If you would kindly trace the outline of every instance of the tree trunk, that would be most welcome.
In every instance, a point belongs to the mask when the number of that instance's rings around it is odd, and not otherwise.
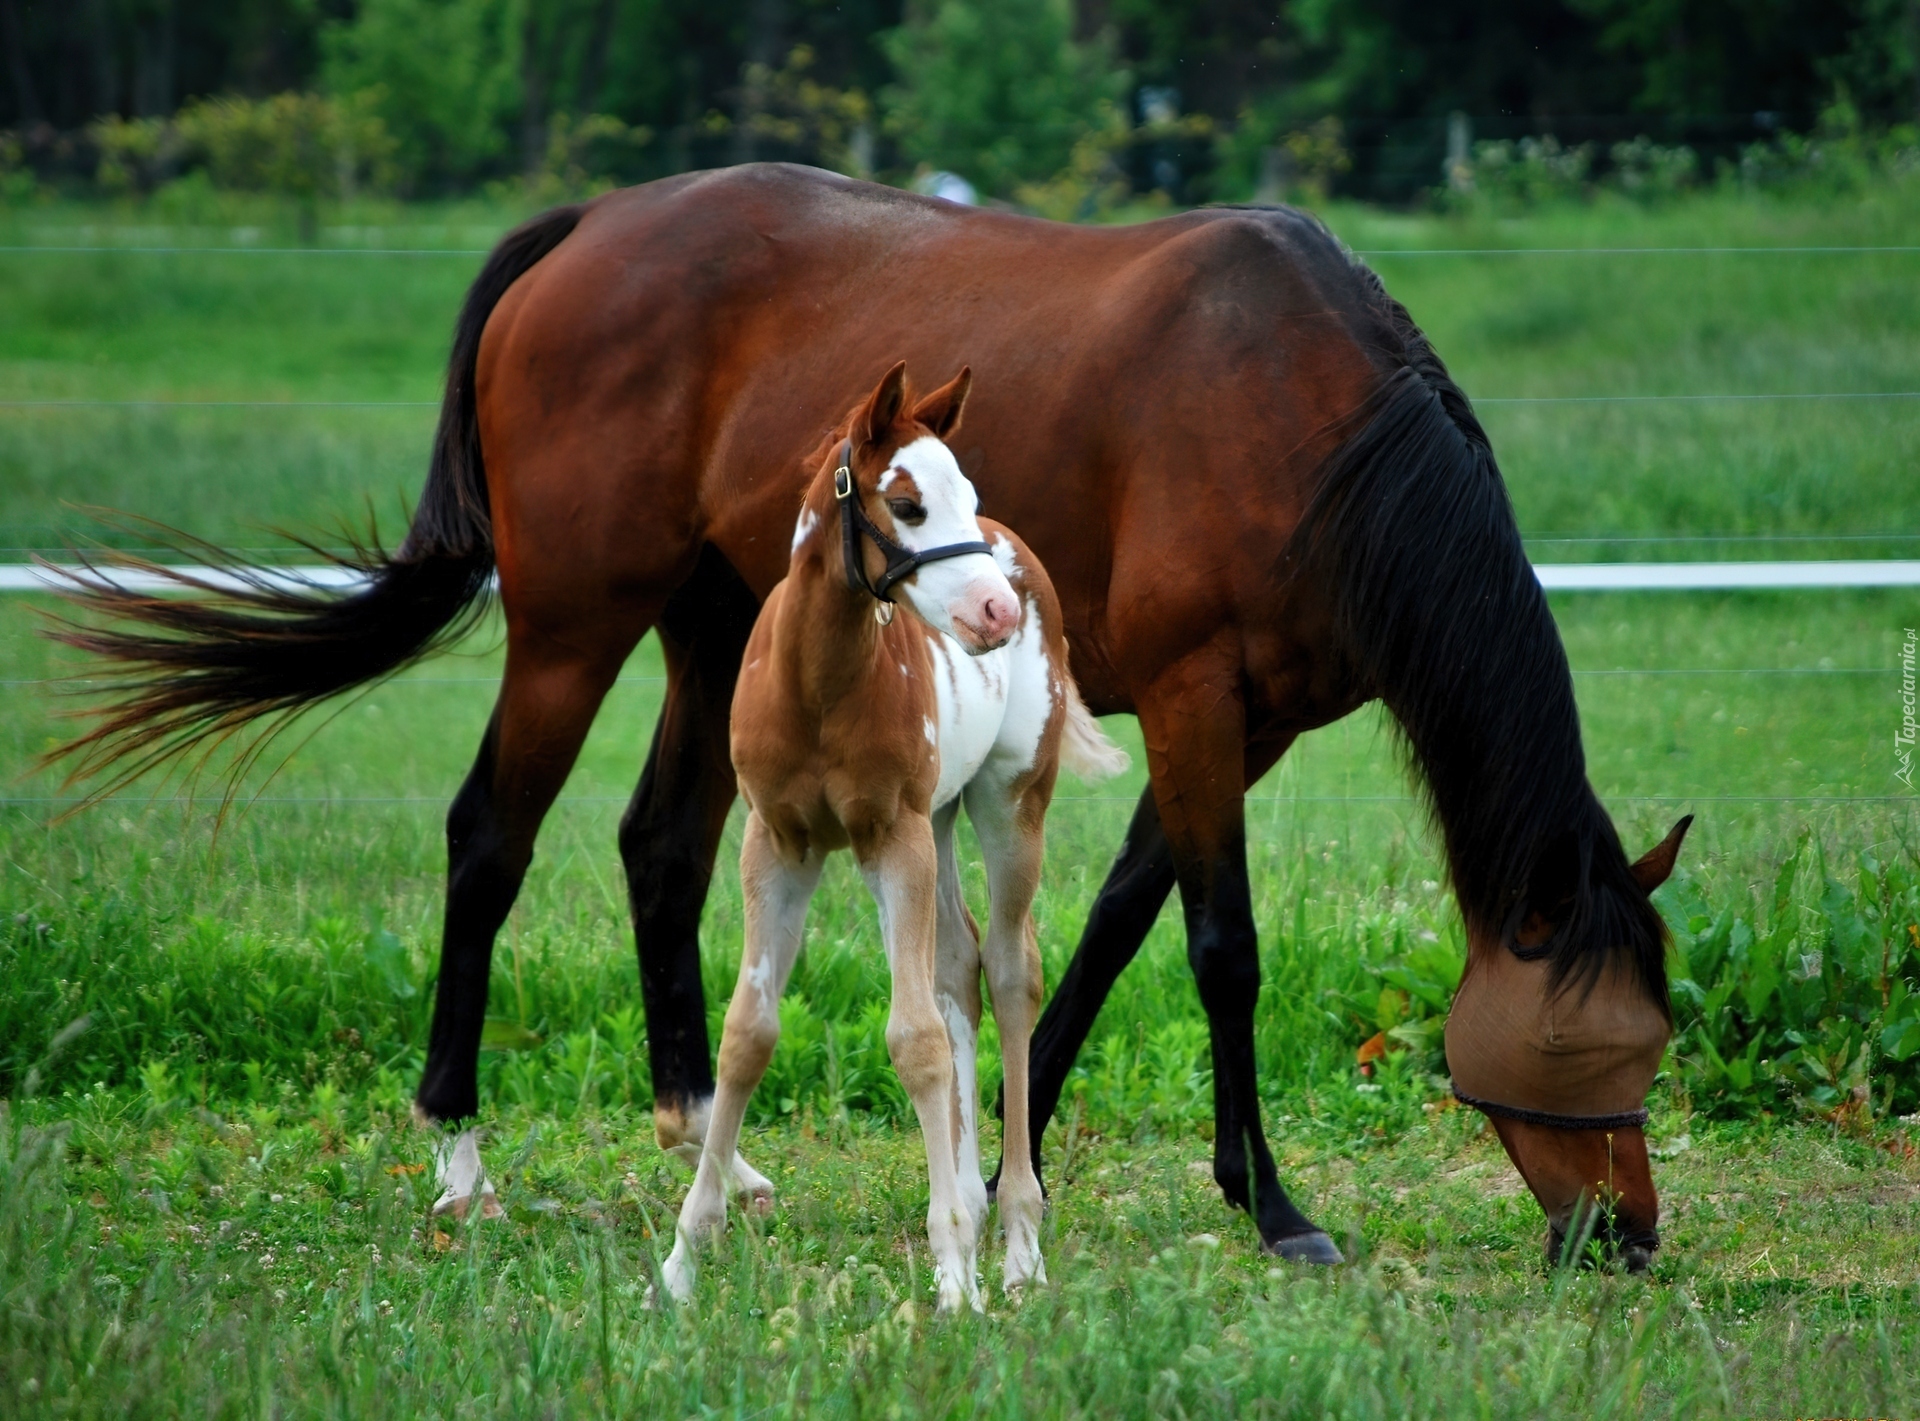
[[[25,36],[15,0],[0,0],[0,42],[7,51],[9,75],[15,92],[19,119],[22,127],[39,123],[43,116],[34,84],[25,44]]]
[[[751,119],[765,108],[765,95],[759,77],[780,62],[785,13],[784,0],[750,0],[748,12],[748,33],[742,83],[733,131],[730,160],[735,163],[752,162],[758,152]]]
[[[598,0],[588,46],[583,61],[576,93],[576,102],[581,115],[598,112],[600,92],[605,70],[605,59],[619,11],[619,0]]]

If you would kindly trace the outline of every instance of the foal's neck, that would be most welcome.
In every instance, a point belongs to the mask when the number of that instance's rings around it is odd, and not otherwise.
[[[789,572],[789,611],[784,630],[789,634],[783,652],[793,670],[803,703],[824,711],[860,690],[871,674],[884,633],[874,616],[879,603],[866,592],[847,586],[840,547],[837,511],[829,498],[827,516],[818,518],[809,543],[794,557]]]

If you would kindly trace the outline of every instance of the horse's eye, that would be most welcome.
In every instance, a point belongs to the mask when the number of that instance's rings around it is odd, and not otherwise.
[[[916,526],[924,522],[927,515],[925,508],[915,501],[907,498],[890,499],[888,505],[894,517],[901,522]]]

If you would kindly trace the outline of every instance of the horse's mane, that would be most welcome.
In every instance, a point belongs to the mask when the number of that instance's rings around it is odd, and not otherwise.
[[[1552,985],[1589,989],[1614,951],[1625,953],[1655,1001],[1667,1010],[1664,925],[1633,877],[1615,829],[1588,782],[1570,669],[1547,600],[1524,552],[1511,504],[1487,438],[1466,397],[1422,333],[1369,269],[1351,261],[1394,368],[1350,421],[1353,432],[1325,464],[1321,481],[1289,548],[1289,566],[1331,586],[1340,647],[1359,683],[1393,712],[1442,834],[1456,894],[1469,925],[1513,945],[1516,929],[1536,910],[1557,930],[1526,956],[1550,956]]]

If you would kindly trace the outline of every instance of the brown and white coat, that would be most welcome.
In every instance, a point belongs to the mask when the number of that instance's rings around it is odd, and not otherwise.
[[[804,916],[828,853],[849,846],[877,903],[893,983],[887,1047],[924,1132],[930,1181],[929,1228],[941,1310],[981,1304],[973,1257],[989,1204],[981,1170],[975,1061],[983,970],[998,1024],[1005,1077],[1005,1170],[997,1196],[1006,1237],[1004,1284],[1009,1292],[1045,1275],[1037,1241],[1043,1201],[1028,1147],[1027,1050],[1043,987],[1031,906],[1040,878],[1044,819],[1063,754],[1077,773],[1098,777],[1127,763],[1089,715],[1070,679],[1060,606],[1043,568],[1012,531],[976,516],[977,497],[943,440],[957,428],[970,373],[911,405],[900,365],[828,443],[796,524],[789,575],[770,594],[750,638],[732,706],[732,756],[749,812],[741,857],[746,928],[740,975],[724,1024],[717,1085],[701,1158],[663,1275],[671,1293],[690,1296],[694,1247],[724,1224],[726,1184],[743,1179],[736,1147],[747,1100],[763,1074],[779,1036],[778,1001],[801,946]],[[848,577],[833,473],[848,450],[853,496],[877,529],[909,552],[973,541],[991,548],[925,563],[893,588],[906,618]],[[981,844],[992,903],[982,935],[962,896],[953,833],[963,803]],[[881,579],[880,551],[863,535],[856,544],[871,586]]]

